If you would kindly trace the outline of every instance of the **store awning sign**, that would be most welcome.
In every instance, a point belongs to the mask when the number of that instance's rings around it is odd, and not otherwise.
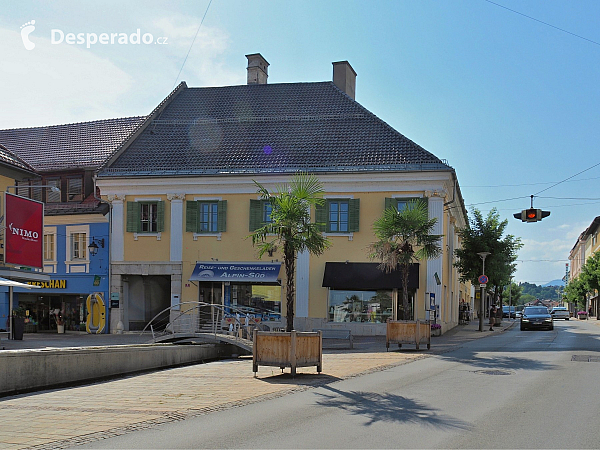
[[[242,282],[267,283],[276,283],[278,280],[281,263],[226,263],[198,262],[189,280],[193,281]]]

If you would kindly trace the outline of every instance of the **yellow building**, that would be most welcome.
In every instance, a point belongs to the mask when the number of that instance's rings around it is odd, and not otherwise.
[[[203,301],[247,308],[275,328],[282,326],[284,270],[280,270],[281,251],[259,260],[248,234],[269,217],[269,205],[260,201],[255,181],[272,190],[299,171],[315,173],[325,186],[325,209],[311,212],[325,220],[332,247],[321,256],[298,255],[296,275],[296,329],[308,329],[342,325],[357,335],[384,334],[384,322],[391,315],[402,287],[399,274],[383,274],[367,256],[367,246],[375,241],[372,225],[388,205],[400,208],[414,197],[427,201],[430,216],[439,219],[434,234],[443,234],[443,256],[414,266],[409,283],[414,318],[428,319],[431,297],[438,310],[437,320],[445,330],[459,323],[459,302],[472,303],[470,287],[459,283],[453,253],[460,244],[457,229],[467,226],[467,218],[455,171],[446,163],[391,128],[354,100],[356,74],[348,62],[334,63],[333,82],[266,84],[268,64],[260,54],[248,55],[248,85],[213,88],[189,88],[183,82],[147,118],[144,123],[103,166],[96,180],[103,197],[111,203],[111,298],[120,299],[119,308],[111,309],[111,329],[139,330],[160,311],[183,302]]]

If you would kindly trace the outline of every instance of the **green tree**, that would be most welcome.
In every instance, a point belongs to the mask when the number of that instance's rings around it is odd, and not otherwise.
[[[502,304],[507,304],[508,306],[509,298],[512,305],[518,305],[521,298],[522,292],[522,287],[517,284],[513,282],[508,285],[504,287],[501,294]]]
[[[600,291],[600,251],[598,251],[589,257],[583,267],[582,266],[581,277],[582,281],[586,284],[589,292]]]
[[[523,294],[520,298],[520,304],[524,305],[528,303],[534,302],[536,299],[536,297],[530,294]]]
[[[461,239],[461,248],[454,250],[458,260],[453,265],[459,269],[461,282],[470,282],[474,284],[478,284],[477,280],[482,271],[482,262],[477,253],[484,252],[490,252],[485,261],[485,272],[489,280],[488,284],[494,286],[495,298],[499,297],[501,287],[507,285],[515,271],[518,251],[522,246],[520,239],[509,234],[503,237],[506,228],[508,224],[508,220],[501,221],[497,209],[492,209],[485,218],[478,209],[474,208],[471,212],[472,216],[469,221],[469,226],[457,231]]]
[[[319,228],[319,224],[311,222],[311,206],[324,204],[323,186],[316,176],[305,173],[299,173],[294,175],[288,184],[278,185],[273,192],[255,181],[262,199],[268,201],[272,208],[270,217],[271,221],[254,231],[251,235],[253,245],[258,246],[260,258],[267,252],[271,252],[278,246],[282,249],[286,279],[286,331],[293,331],[295,290],[295,270],[297,254],[306,250],[311,254],[320,255],[330,246],[330,242],[322,233]]]
[[[427,206],[422,200],[411,200],[401,212],[394,207],[386,208],[382,215],[374,222],[373,229],[377,241],[369,245],[369,259],[380,260],[379,269],[388,273],[399,269],[402,280],[402,320],[409,320],[408,287],[410,264],[419,261],[434,258],[440,255],[442,251],[440,241],[443,236],[431,234],[437,222],[436,218],[429,219]]]
[[[569,302],[578,305],[580,309],[585,310],[586,302],[587,298],[588,288],[585,282],[581,278],[581,277],[577,277],[572,280],[571,279],[565,288],[565,294]]]

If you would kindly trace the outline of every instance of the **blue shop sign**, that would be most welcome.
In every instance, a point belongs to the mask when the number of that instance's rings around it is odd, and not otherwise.
[[[276,283],[278,279],[281,263],[237,263],[233,262],[229,263],[197,262],[193,272],[190,278],[191,281],[243,282],[264,283]]]

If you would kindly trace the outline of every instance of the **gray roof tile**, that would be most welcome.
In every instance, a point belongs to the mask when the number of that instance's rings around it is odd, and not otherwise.
[[[141,116],[50,126],[0,130],[0,142],[24,161],[38,171],[48,171],[90,168],[94,169],[100,166],[143,121],[146,116]]]
[[[16,168],[31,172],[35,172],[35,169],[19,157],[4,146],[0,144],[0,162],[4,164],[16,167]]]
[[[180,91],[166,107],[116,159],[100,172],[100,176],[141,175],[187,175],[221,173],[293,172],[299,170],[322,171],[378,170],[384,167],[402,170],[451,169],[446,163],[399,133],[342,92],[331,82],[232,86],[212,88],[187,88]]]

